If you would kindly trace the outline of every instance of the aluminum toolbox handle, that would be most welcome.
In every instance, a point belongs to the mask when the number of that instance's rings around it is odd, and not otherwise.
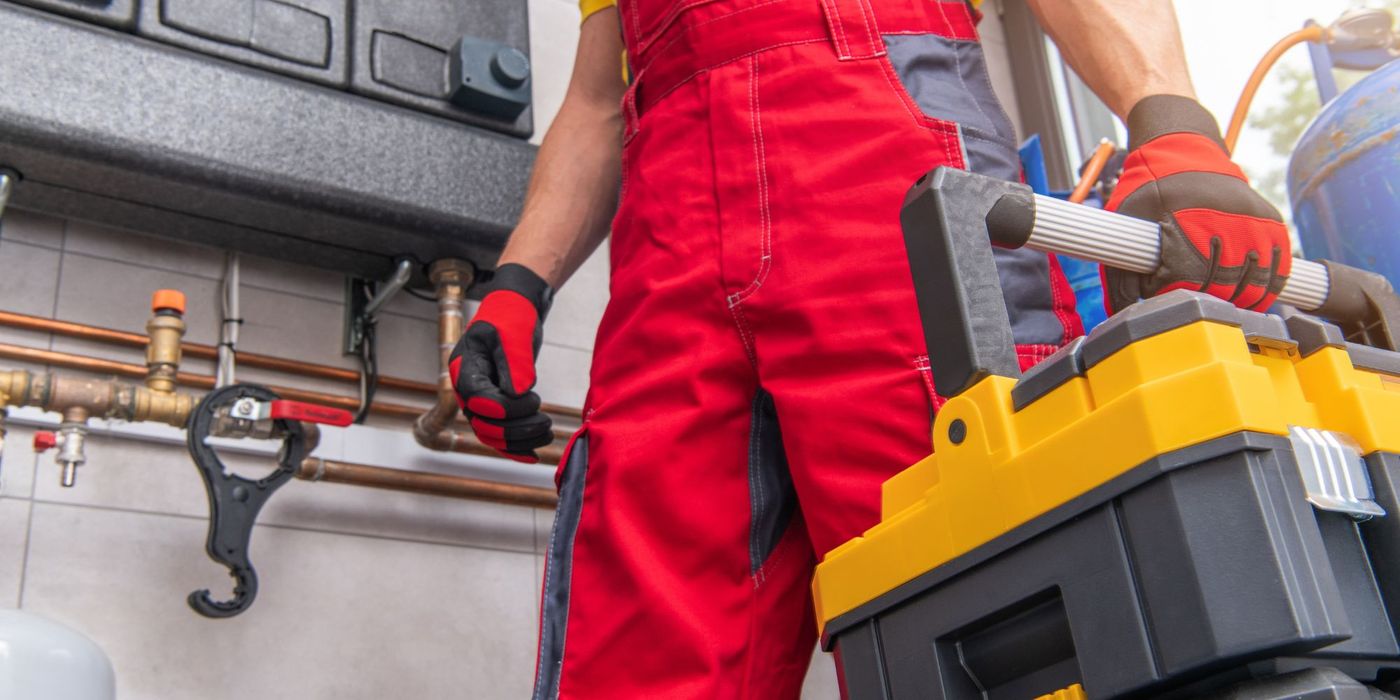
[[[1018,194],[1007,197],[993,209],[1009,206],[1029,206],[1032,224],[1025,234],[1024,246],[1041,251],[1062,254],[1132,272],[1149,273],[1158,268],[1160,255],[1160,227],[1155,223],[1033,193],[1029,202]],[[1326,265],[1302,259],[1294,259],[1290,277],[1278,298],[1285,303],[1310,311],[1323,305],[1328,296],[1329,274]],[[989,218],[989,232],[999,245],[1006,234],[993,230]]]
[[[942,166],[917,181],[909,191],[901,211],[901,223],[936,387],[944,396],[955,396],[990,374],[1017,378],[1020,374],[1005,303],[989,242],[1004,248],[1025,247],[1073,256],[1132,271],[1149,272],[1158,267],[1161,231],[1155,223],[1035,195],[1028,187]],[[1338,323],[1349,340],[1394,351],[1400,331],[1400,299],[1383,276],[1329,261],[1313,262],[1295,259],[1292,274],[1280,298],[1286,303]]]
[[[1133,272],[1150,273],[1159,267],[1161,230],[1159,224],[1023,191],[1003,195],[987,214],[987,230],[995,245],[1014,248],[1022,246],[1041,251],[1063,254]],[[1387,279],[1381,275],[1331,261],[1312,261],[1294,258],[1291,273],[1278,301],[1338,323],[1351,341],[1395,351],[1400,327],[1400,302]]]

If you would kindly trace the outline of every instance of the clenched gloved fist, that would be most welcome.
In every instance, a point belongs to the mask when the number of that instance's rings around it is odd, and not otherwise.
[[[1172,95],[1157,95],[1140,100],[1128,116],[1130,151],[1116,189],[1107,206],[1109,210],[1162,224],[1161,266],[1151,275],[1102,268],[1106,303],[1110,314],[1140,299],[1182,288],[1206,292],[1247,309],[1266,311],[1283,288],[1291,267],[1291,248],[1288,233],[1277,210],[1252,189],[1242,171],[1230,158],[1214,118],[1193,99]]]
[[[491,288],[449,357],[449,372],[460,404],[480,441],[518,461],[532,463],[539,461],[534,450],[553,442],[550,418],[540,411],[541,399],[532,389],[536,382],[535,362],[542,344],[542,325],[554,293],[545,281],[525,266],[507,263],[496,270]]]

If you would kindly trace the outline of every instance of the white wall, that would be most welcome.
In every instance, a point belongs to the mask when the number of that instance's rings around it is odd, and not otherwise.
[[[113,658],[122,699],[525,697],[531,684],[542,554],[552,514],[548,511],[293,481],[272,498],[255,532],[252,557],[262,579],[258,601],[248,613],[222,622],[199,618],[186,607],[185,595],[200,587],[226,597],[232,588],[223,570],[202,553],[208,513],[200,483],[174,429],[143,428],[141,440],[120,426],[93,436],[75,488],[61,489],[51,455],[35,455],[29,446],[34,422],[53,421],[30,410],[12,420],[0,469],[0,607],[19,607],[70,624],[94,638]],[[221,251],[11,209],[0,223],[0,309],[142,332],[151,291],[170,286],[189,295],[189,340],[215,343]],[[244,257],[243,350],[355,368],[339,351],[343,288],[339,275],[281,261]],[[595,329],[607,296],[606,252],[602,251],[561,291],[547,327],[539,391],[547,401],[577,406],[583,401]],[[405,468],[488,475],[541,485],[549,483],[549,469],[429,453],[410,444],[402,422],[374,419],[369,426],[328,432],[319,454]],[[529,0],[539,140],[562,99],[573,57],[579,12],[573,0]],[[401,297],[381,320],[381,361],[384,374],[430,380],[437,374],[432,304]],[[140,352],[0,327],[0,342],[141,363]],[[351,394],[352,386],[243,369],[239,378]],[[835,676],[829,662],[817,659],[804,697],[835,698]],[[996,86],[1006,88],[1005,49],[991,15],[985,28]],[[269,457],[230,456],[230,467],[246,475],[269,469]],[[423,398],[384,391],[385,400],[423,404]],[[186,361],[188,371],[212,373],[208,362]],[[0,360],[0,368],[41,368]]]

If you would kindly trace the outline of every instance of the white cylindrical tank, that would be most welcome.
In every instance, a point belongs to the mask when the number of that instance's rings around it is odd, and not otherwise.
[[[115,700],[115,675],[109,659],[99,646],[84,635],[68,627],[34,614],[18,610],[0,610],[0,700]]]

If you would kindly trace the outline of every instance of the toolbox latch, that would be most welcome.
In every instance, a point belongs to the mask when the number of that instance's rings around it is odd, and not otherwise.
[[[1307,494],[1307,499],[1316,509],[1344,513],[1362,521],[1385,515],[1384,509],[1374,502],[1374,492],[1358,448],[1348,436],[1333,432],[1298,426],[1289,426],[1289,436],[1295,457]]]

